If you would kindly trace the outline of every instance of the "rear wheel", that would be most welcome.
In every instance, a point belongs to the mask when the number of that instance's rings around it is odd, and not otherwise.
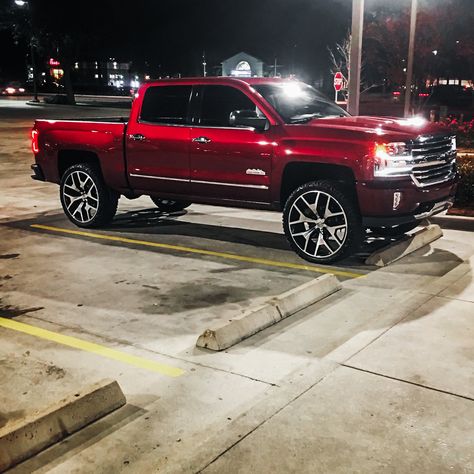
[[[71,222],[80,227],[98,227],[109,223],[115,215],[118,206],[119,194],[108,188],[104,182],[99,169],[95,166],[85,163],[73,165],[66,170],[62,177],[60,185],[60,197],[62,206],[65,213]]]
[[[292,248],[299,256],[308,261],[323,264],[330,263],[343,258],[357,251],[361,241],[362,229],[360,216],[353,202],[335,183],[328,181],[317,181],[304,184],[295,190],[288,199],[285,205],[283,215],[283,225],[286,236]]]
[[[383,227],[371,228],[372,232],[377,235],[387,237],[395,237],[406,233],[414,229],[420,225],[421,221],[413,222],[390,227]]]
[[[183,201],[171,200],[153,197],[150,197],[153,202],[158,208],[161,211],[170,213],[173,212],[177,212],[183,210],[188,207],[192,204],[191,202]]]

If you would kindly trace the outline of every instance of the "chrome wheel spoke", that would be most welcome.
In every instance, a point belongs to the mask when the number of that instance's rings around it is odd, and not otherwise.
[[[295,233],[293,235],[294,237],[303,236],[306,238],[306,237],[310,237],[313,232],[314,232],[315,228],[312,228],[301,232]]]
[[[331,226],[327,226],[325,227],[328,232],[330,235],[330,239],[334,240],[340,244],[341,243],[345,240],[346,228],[347,228],[346,224],[342,224],[342,225]]]
[[[80,189],[77,188],[74,184],[74,183],[71,184],[65,183],[65,187],[68,188],[73,191],[77,193],[80,193],[81,192]]]
[[[81,195],[77,196],[73,196],[69,195],[64,192],[63,195],[69,199],[70,201],[69,203],[71,204],[78,200],[82,199],[82,197]]]

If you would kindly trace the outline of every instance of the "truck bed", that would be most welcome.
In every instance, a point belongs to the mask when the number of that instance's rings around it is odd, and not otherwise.
[[[97,159],[100,164],[101,170],[105,180],[113,189],[122,190],[127,188],[126,168],[124,150],[124,138],[129,118],[119,117],[110,117],[102,118],[77,118],[54,120],[36,120],[34,127],[37,135],[39,151],[36,156],[36,162],[41,168],[45,180],[58,183],[60,179],[62,170],[75,160],[75,156],[79,153],[88,153],[89,159]]]
[[[86,117],[86,118],[80,117],[82,118],[68,118],[54,119],[53,122],[80,122],[103,123],[128,123],[128,117],[94,117],[90,118]],[[41,121],[51,122],[53,120],[41,119],[36,120]]]

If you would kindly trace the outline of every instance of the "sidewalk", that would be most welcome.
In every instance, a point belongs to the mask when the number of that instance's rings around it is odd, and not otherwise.
[[[429,299],[408,317],[385,332],[356,354],[345,361],[340,349],[329,356],[342,363],[339,367],[268,419],[229,450],[218,456],[203,472],[272,472],[345,473],[349,472],[438,473],[474,473],[474,351],[474,289],[471,259],[453,270],[434,285],[419,290],[418,295],[428,294]]]

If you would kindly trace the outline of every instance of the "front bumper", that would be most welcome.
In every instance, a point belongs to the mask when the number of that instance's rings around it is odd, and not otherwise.
[[[362,222],[364,227],[391,227],[408,223],[417,222],[449,209],[453,205],[454,197],[449,197],[451,198],[442,201],[430,203],[424,203],[414,214],[406,215],[383,217],[363,217]]]
[[[357,190],[363,225],[367,227],[394,226],[419,221],[449,209],[453,205],[458,179],[458,175],[455,178],[441,184],[423,188],[418,187],[410,180],[387,181],[358,183]],[[400,199],[395,206],[394,193],[400,193]]]

